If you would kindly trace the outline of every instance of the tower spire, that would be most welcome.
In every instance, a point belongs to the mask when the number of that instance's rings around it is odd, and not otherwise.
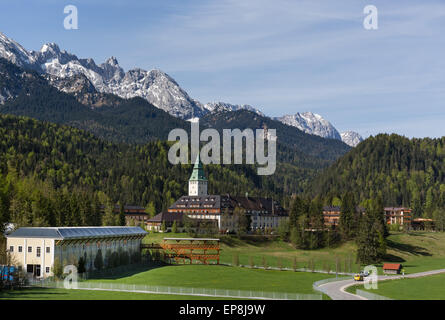
[[[207,195],[207,184],[208,182],[205,176],[204,169],[203,171],[203,166],[200,160],[199,153],[196,158],[192,173],[189,180],[189,196],[194,196]]]

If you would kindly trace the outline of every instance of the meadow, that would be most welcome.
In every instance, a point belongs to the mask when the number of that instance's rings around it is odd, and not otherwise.
[[[25,289],[9,291],[0,291],[0,300],[210,300],[215,298],[207,297],[176,295],[169,295],[125,292],[86,290],[73,290],[46,288],[29,288]],[[218,300],[226,300],[222,298],[218,298]]]
[[[339,271],[356,272],[360,270],[360,266],[355,263],[355,256],[356,246],[354,242],[346,242],[334,247],[314,250],[304,250],[296,249],[290,244],[277,239],[273,240],[253,240],[222,236],[221,241],[221,263],[233,264],[235,256],[238,256],[239,264],[248,266],[252,263],[257,266],[263,266],[263,261],[266,261],[267,266],[276,267],[280,266],[292,268],[295,258],[297,268],[303,268],[329,270],[334,273],[338,266]],[[403,263],[406,274],[444,268],[445,264],[445,233],[433,232],[412,232],[408,233],[392,232],[387,240],[387,256],[382,264],[377,265],[380,270],[384,262]],[[183,233],[174,234],[170,233],[150,233],[143,241],[147,243],[160,243],[164,237],[189,237]]]
[[[314,269],[329,269],[332,274],[255,269],[223,265],[176,265],[152,267],[136,267],[114,275],[104,275],[86,281],[93,282],[105,282],[157,286],[243,290],[313,294],[312,284],[316,281],[335,276],[335,267],[338,261],[340,270],[356,272],[360,267],[355,264],[355,243],[347,242],[335,247],[315,250],[299,250],[278,239],[241,239],[223,236],[221,240],[221,263],[231,264],[237,255],[240,264],[248,266],[252,264],[262,266],[265,259],[268,266],[292,268],[294,257],[297,262],[297,268],[309,267],[312,262]],[[383,262],[397,262],[402,263],[407,274],[429,270],[445,268],[445,233],[413,232],[410,233],[392,233],[388,238],[387,259]],[[0,299],[93,300],[143,300],[218,299],[222,298],[136,293],[122,292],[32,288],[0,293]],[[379,289],[372,292],[395,299],[445,299],[445,274],[423,278],[395,280],[379,283]],[[160,243],[164,237],[189,237],[183,233],[151,233],[144,239],[144,243]],[[349,287],[348,291],[355,293],[356,287]]]
[[[445,300],[445,274],[438,274],[440,275],[435,275],[418,278],[382,281],[378,283],[378,289],[374,290],[365,290],[363,286],[353,286],[348,288],[347,291],[354,294],[357,288],[363,290],[397,300]]]
[[[334,276],[325,274],[254,269],[217,265],[175,265],[155,268],[145,271],[139,270],[118,276],[104,277],[87,280],[93,282],[111,282],[129,284],[140,284],[154,286],[165,286],[199,288],[263,291],[272,292],[280,292],[310,294],[314,293],[312,286],[313,282]]]

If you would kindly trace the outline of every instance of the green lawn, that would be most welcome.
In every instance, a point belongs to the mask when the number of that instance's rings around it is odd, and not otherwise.
[[[395,280],[382,281],[378,283],[378,290],[366,290],[370,292],[394,299],[399,300],[445,300],[445,274],[441,274],[437,275],[429,276],[419,278]],[[348,288],[347,292],[355,293],[356,289],[364,290],[364,286],[355,286]]]
[[[349,264],[347,261],[351,260],[351,272],[356,272],[359,268],[355,263],[354,255],[355,245],[352,243],[346,243],[334,248],[327,248],[316,250],[299,250],[294,248],[289,244],[280,240],[255,241],[253,240],[241,240],[235,237],[221,237],[221,263],[232,263],[234,255],[239,255],[239,264],[246,265],[250,265],[251,258],[255,266],[263,266],[263,256],[268,266],[277,267],[280,259],[283,267],[292,268],[294,256],[297,260],[297,268],[308,267],[310,260],[313,260],[316,269],[325,269],[335,270],[337,256],[340,264],[340,272],[349,269]],[[174,233],[150,233],[144,240],[145,243],[160,243],[164,237],[190,237],[186,234],[182,233],[172,234]]]
[[[30,289],[26,289],[0,292],[0,300],[210,300],[215,298],[194,296],[172,295],[151,294],[123,292],[103,291],[77,290],[37,288],[32,288]],[[224,300],[221,298],[217,298],[219,300]]]
[[[292,267],[294,256],[297,260],[297,268],[308,267],[309,261],[313,260],[316,269],[325,269],[335,270],[336,260],[339,260],[341,267],[340,271],[358,272],[359,268],[355,263],[356,244],[352,242],[344,243],[339,246],[315,250],[299,250],[294,248],[289,244],[279,240],[267,241],[253,241],[222,237],[221,250],[221,263],[232,263],[234,255],[238,254],[240,264],[249,265],[252,258],[255,265],[261,266],[264,256],[268,266],[277,266],[279,258],[283,267]],[[408,233],[392,232],[388,238],[387,257],[384,262],[402,263],[407,274],[424,271],[445,268],[445,233],[425,232],[416,232]],[[188,237],[187,234],[156,233],[147,235],[145,242],[160,242],[165,237]],[[352,261],[350,271],[348,259]]]
[[[121,276],[107,279],[102,278],[88,281],[97,282],[112,282],[130,284],[142,284],[154,286],[161,286],[184,287],[240,290],[242,290],[313,294],[312,286],[313,282],[333,276],[324,274],[296,272],[289,271],[257,270],[245,268],[213,265],[179,265],[177,266],[168,266],[156,268],[147,271],[137,272],[133,274],[129,273]]]
[[[316,281],[330,277],[325,274],[294,272],[290,271],[256,270],[246,268],[212,265],[181,265],[177,266],[167,266],[150,269],[145,271],[141,269],[132,272],[128,271],[118,276],[111,276],[107,278],[92,279],[88,282],[115,283],[160,286],[204,288],[254,291],[275,292],[282,292],[306,294],[314,294],[312,284]],[[0,293],[0,299],[65,299],[69,300],[88,299],[108,300],[112,299],[129,300],[135,300],[144,299],[148,300],[171,299],[201,299],[201,297],[150,294],[104,291],[71,290],[59,289],[50,289],[34,288]],[[220,300],[220,298],[206,298],[211,299]]]
[[[445,233],[433,232],[413,232],[409,234],[401,233],[392,233],[388,239],[388,258],[386,262],[391,262],[402,263],[407,274],[437,269],[445,268]]]

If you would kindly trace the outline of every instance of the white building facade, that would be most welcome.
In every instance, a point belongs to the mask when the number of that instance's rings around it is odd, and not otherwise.
[[[45,278],[53,275],[53,271],[55,260],[59,261],[62,266],[72,264],[76,265],[81,257],[85,259],[85,266],[86,270],[94,270],[94,260],[100,249],[105,263],[106,262],[107,253],[118,252],[126,252],[130,255],[136,252],[140,252],[141,241],[145,236],[148,233],[139,227],[50,227],[48,228],[20,228],[8,235],[7,236],[7,249],[11,258],[12,264],[24,269],[28,275],[38,278]]]

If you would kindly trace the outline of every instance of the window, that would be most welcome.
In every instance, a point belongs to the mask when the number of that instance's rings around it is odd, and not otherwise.
[[[30,246],[28,246],[28,253],[32,253],[32,247]]]
[[[14,252],[14,246],[10,246],[10,247],[9,251],[12,252]]]
[[[36,254],[37,257],[40,257],[41,255],[41,248],[39,247],[37,247]]]
[[[45,269],[46,273],[50,273],[50,267],[46,267],[46,271]]]
[[[22,246],[18,246],[18,252],[21,253],[22,251]]]
[[[50,253],[50,247],[46,247],[46,253]]]

